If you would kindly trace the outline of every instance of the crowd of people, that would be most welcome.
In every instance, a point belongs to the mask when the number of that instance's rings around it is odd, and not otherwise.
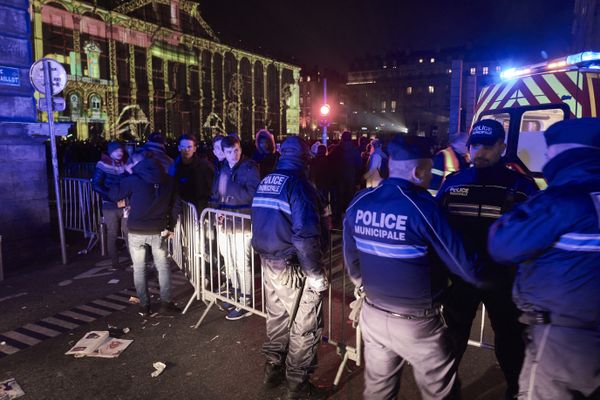
[[[340,143],[329,147],[317,141],[311,146],[298,136],[291,136],[278,146],[269,130],[258,131],[252,157],[245,157],[240,140],[234,135],[214,137],[211,152],[199,155],[196,137],[183,134],[178,140],[179,156],[174,160],[166,155],[163,135],[151,134],[147,143],[128,158],[122,144],[113,141],[97,165],[92,186],[102,195],[104,220],[108,227],[109,253],[116,268],[120,266],[114,241],[125,218],[136,287],[144,317],[151,313],[146,277],[147,257],[151,253],[158,271],[162,312],[178,311],[171,298],[166,241],[171,234],[183,199],[200,211],[207,207],[251,216],[251,228],[221,214],[215,228],[232,302],[221,304],[229,321],[251,316],[247,308],[252,297],[251,247],[260,255],[264,282],[267,340],[262,349],[265,356],[264,385],[270,389],[287,381],[287,399],[326,398],[327,392],[311,383],[323,325],[322,300],[329,283],[321,259],[331,227],[342,227],[344,265],[357,290],[353,314],[363,330],[366,399],[393,399],[398,395],[401,367],[410,362],[423,399],[459,398],[458,367],[467,346],[472,322],[481,301],[486,305],[495,335],[495,353],[507,383],[506,398],[533,399],[593,398],[600,395],[600,173],[600,122],[594,118],[559,122],[546,131],[548,164],[543,168],[549,187],[541,193],[531,178],[508,168],[502,157],[507,145],[503,125],[493,120],[478,121],[469,134],[452,134],[448,147],[434,155],[426,138],[395,136],[385,144],[378,139],[353,141],[350,131],[342,133]]]

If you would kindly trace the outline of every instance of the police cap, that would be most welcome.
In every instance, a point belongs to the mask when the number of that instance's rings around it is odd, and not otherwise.
[[[432,158],[432,142],[428,138],[412,136],[405,136],[397,135],[387,144],[387,150],[391,159],[395,161],[421,159]]]
[[[558,122],[549,127],[544,134],[546,142],[548,146],[556,144],[578,144],[600,148],[600,118],[580,118],[578,119],[571,119]]]
[[[487,145],[493,145],[499,141],[504,141],[505,137],[505,132],[501,123],[492,119],[485,119],[487,120],[482,120],[474,124],[467,144],[469,146],[478,144]]]

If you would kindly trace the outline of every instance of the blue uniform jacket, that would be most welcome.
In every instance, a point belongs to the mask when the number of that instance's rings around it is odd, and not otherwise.
[[[517,306],[524,311],[545,311],[551,313],[551,319],[569,319],[576,323],[598,325],[600,321],[600,149],[571,149],[557,156],[544,166],[544,174],[549,183],[548,188],[505,215],[491,227],[488,242],[490,255],[498,262],[520,264],[513,289],[513,298]]]
[[[252,244],[255,250],[264,257],[275,259],[285,259],[290,256],[296,255],[305,274],[312,277],[322,277],[322,272],[320,239],[321,235],[320,212],[316,189],[307,179],[305,169],[301,161],[295,161],[281,157],[275,171],[264,178],[258,186],[252,205]]]
[[[477,261],[481,269],[485,268],[489,271],[493,267],[495,276],[494,282],[496,286],[505,286],[509,289],[512,284],[513,275],[508,268],[496,265],[491,259],[487,251],[487,239],[490,226],[507,211],[513,208],[516,204],[524,202],[527,198],[539,190],[531,178],[518,172],[508,169],[502,161],[491,167],[483,168],[467,168],[451,174],[447,177],[439,191],[436,198],[441,207],[447,212],[450,225],[462,234],[467,251],[478,253]]]
[[[450,271],[468,282],[476,284],[473,260],[467,256],[460,238],[452,228],[432,197],[427,191],[403,179],[390,178],[385,180],[377,187],[359,192],[348,208],[344,222],[343,243],[345,265],[351,278],[355,285],[363,285],[367,298],[377,306],[393,312],[401,313],[408,308],[430,308],[440,301],[440,297],[448,286],[447,270],[439,263],[440,259]]]

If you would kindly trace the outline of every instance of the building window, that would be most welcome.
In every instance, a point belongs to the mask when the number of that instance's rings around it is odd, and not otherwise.
[[[413,91],[413,88],[410,86],[406,88],[406,93],[407,95],[411,95]]]
[[[386,69],[387,67],[387,65],[385,64],[383,64],[383,69]]]
[[[486,65],[486,67],[483,67],[482,72],[483,75],[488,75],[489,71],[489,69]]]
[[[424,60],[421,58],[417,61],[420,63],[423,63]]]
[[[435,63],[435,58],[432,57],[430,60],[430,63]]]
[[[477,68],[473,67],[471,68],[470,69],[470,75],[475,75],[476,73],[476,69]]]
[[[396,108],[397,104],[396,100],[391,100],[390,104],[391,106],[391,112],[395,113],[396,112]]]
[[[88,70],[88,76],[96,79],[100,79],[100,71],[99,60],[101,51],[98,45],[94,42],[87,42],[84,46],[84,51],[86,54]]]
[[[432,94],[435,92],[434,86],[430,85],[429,87],[428,85],[428,91],[431,95]]]
[[[496,66],[495,70],[497,71],[495,72],[500,72],[502,68],[501,67],[499,64],[498,66]]]
[[[381,112],[384,113],[386,112],[387,102],[384,100],[385,101],[381,101]]]
[[[309,76],[307,76],[307,80],[305,81],[310,82],[311,81],[311,77]]]
[[[300,97],[300,105],[303,105],[303,102],[304,98],[302,97]]]
[[[450,74],[452,74],[452,69],[447,69],[447,73]]]

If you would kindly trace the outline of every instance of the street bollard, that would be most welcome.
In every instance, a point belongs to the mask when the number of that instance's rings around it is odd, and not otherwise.
[[[105,223],[101,223],[100,226],[100,230],[99,234],[100,236],[100,240],[101,256],[103,257],[107,255],[107,228]]]

